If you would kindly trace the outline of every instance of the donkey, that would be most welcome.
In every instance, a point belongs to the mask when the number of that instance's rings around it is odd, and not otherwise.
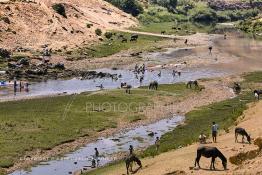
[[[246,131],[244,128],[237,127],[236,129],[235,127],[235,142],[238,143],[238,138],[237,140],[238,136],[238,135],[242,135],[242,143],[244,143],[244,137],[246,137],[248,142],[250,143],[248,144],[251,144],[251,140],[250,136]]]
[[[148,88],[151,90],[157,90],[158,89],[158,85],[159,85],[157,81],[153,81],[152,83],[151,81]]]
[[[132,163],[135,162],[138,164],[139,168],[136,170],[140,170],[138,169],[142,168],[142,164],[140,160],[135,155],[131,155],[127,157],[125,161],[126,165],[127,174],[129,174],[129,167],[131,170],[131,172],[133,172],[132,167]]]
[[[197,87],[198,89],[199,87],[198,81],[194,80],[192,80],[188,82],[186,86],[186,87],[191,89],[192,87],[193,84],[196,90]]]
[[[195,160],[195,166],[196,168],[196,163],[200,169],[200,167],[199,163],[201,156],[203,156],[207,158],[212,158],[211,161],[210,170],[214,169],[215,171],[215,165],[214,167],[215,160],[218,156],[222,161],[222,164],[224,168],[225,171],[227,168],[227,160],[225,156],[215,147],[202,146],[197,149],[197,156]]]
[[[260,98],[261,93],[262,95],[262,90],[254,90],[254,94],[257,99],[259,100]]]

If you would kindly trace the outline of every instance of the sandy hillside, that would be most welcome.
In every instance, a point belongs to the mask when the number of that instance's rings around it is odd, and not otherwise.
[[[88,43],[98,39],[94,31],[98,28],[102,29],[103,31],[118,28],[126,28],[137,24],[136,19],[116,8],[110,4],[102,0],[35,0],[35,2],[5,2],[8,0],[0,0],[1,3],[0,8],[0,47],[9,48],[14,48],[18,46],[21,46],[25,48],[38,48],[45,44],[49,44],[52,48],[73,47],[83,44],[83,42]],[[60,15],[53,10],[52,5],[56,3],[62,3],[65,7],[67,19]],[[86,24],[92,24],[92,28],[87,28]]]
[[[223,170],[221,162],[218,158],[216,161],[216,165],[217,171],[209,171],[210,159],[202,157],[200,163],[203,169],[199,170],[191,170],[188,168],[193,166],[196,154],[196,150],[199,144],[195,144],[190,146],[173,151],[162,154],[154,158],[150,158],[142,159],[143,169],[139,171],[136,175],[155,175],[192,174],[196,174],[201,175],[206,174],[210,175],[217,174],[221,175],[222,174],[262,174],[262,156],[261,154],[255,158],[250,160],[246,160],[241,166],[237,166],[232,164],[228,161],[228,166],[229,170],[225,171]],[[238,126],[244,127],[247,131],[251,133],[251,137],[255,138],[258,136],[262,136],[262,117],[261,119],[262,111],[262,102],[258,102],[251,104],[249,109],[245,112]],[[256,150],[258,148],[253,144],[234,143],[234,138],[233,129],[232,127],[229,134],[222,133],[218,138],[218,143],[214,144],[207,144],[209,145],[218,147],[225,156],[229,159],[229,157],[252,150]],[[106,175],[122,175],[125,171],[124,165],[119,169],[114,169],[110,168],[108,172],[105,172]],[[239,136],[239,142],[241,139]]]

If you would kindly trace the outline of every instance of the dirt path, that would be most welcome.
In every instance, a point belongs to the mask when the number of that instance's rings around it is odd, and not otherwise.
[[[245,161],[243,166],[238,166],[231,164],[228,160],[228,166],[229,170],[223,171],[220,159],[216,159],[216,166],[218,170],[214,172],[208,170],[210,163],[210,159],[202,158],[200,164],[203,169],[197,170],[191,170],[188,168],[193,166],[196,154],[196,150],[199,145],[197,143],[190,146],[162,154],[153,158],[148,158],[142,159],[143,165],[143,169],[139,171],[136,175],[151,175],[192,174],[197,174],[201,175],[205,174],[209,175],[218,174],[262,174],[262,169],[261,165],[262,159],[261,155],[252,160]],[[237,126],[243,127],[252,134],[251,137],[255,138],[258,136],[262,136],[262,117],[261,119],[262,111],[262,102],[258,102],[248,105],[251,107],[245,111],[240,122]],[[221,132],[218,138],[218,143],[213,144],[213,143],[207,144],[210,146],[214,146],[218,147],[227,158],[228,158],[241,152],[245,152],[257,149],[255,145],[251,144],[235,143],[234,138],[233,127],[228,134]],[[118,168],[116,169],[110,168],[110,170],[104,173],[107,175],[122,175],[125,170],[124,165],[120,169]]]

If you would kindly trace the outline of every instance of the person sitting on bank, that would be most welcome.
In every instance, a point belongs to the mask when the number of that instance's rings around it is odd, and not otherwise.
[[[206,135],[204,135],[203,131],[199,136],[199,140],[200,144],[206,144]]]

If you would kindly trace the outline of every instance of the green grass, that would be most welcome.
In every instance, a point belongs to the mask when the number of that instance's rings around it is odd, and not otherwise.
[[[127,33],[114,33],[116,34],[112,37],[112,41],[105,38],[103,39],[105,40],[91,46],[86,46],[80,49],[76,50],[75,50],[69,55],[68,56],[69,59],[76,59],[80,57],[98,58],[102,57],[106,57],[117,53],[121,51],[130,49],[135,52],[144,51],[156,50],[161,42],[167,40],[160,37],[141,35],[139,35],[137,42],[131,42],[129,41],[131,36],[131,34]],[[122,35],[127,39],[127,43],[123,43],[121,38],[117,36]]]
[[[119,121],[129,123],[145,119],[140,107],[145,107],[152,104],[152,99],[156,97],[162,97],[167,96],[175,100],[180,96],[190,95],[191,90],[185,88],[185,84],[176,84],[172,85],[161,85],[158,91],[149,91],[146,87],[139,89],[135,89],[131,90],[131,95],[125,94],[124,90],[114,90],[89,93],[84,93],[74,96],[74,95],[55,97],[17,101],[0,103],[0,129],[0,167],[7,167],[12,166],[15,161],[24,156],[26,151],[30,151],[38,149],[46,150],[63,143],[77,139],[78,137],[92,135],[97,132],[110,128],[116,128]]]
[[[262,71],[258,71],[254,72],[248,73],[244,75],[245,82],[251,82],[258,83],[262,83]]]
[[[243,93],[238,96],[234,98],[211,104],[192,111],[186,114],[186,119],[185,124],[178,126],[174,130],[163,135],[160,140],[160,148],[157,154],[155,150],[155,146],[151,146],[141,153],[141,157],[155,156],[155,155],[175,149],[189,145],[197,141],[200,133],[203,132],[208,136],[210,135],[211,126],[213,121],[219,124],[220,130],[223,130],[227,132],[230,126],[234,125],[239,116],[241,116],[247,108],[247,104],[255,100],[251,91],[252,90],[244,89]],[[86,173],[86,175],[91,175],[106,174],[109,170],[115,169],[124,165],[123,160],[112,164],[108,166],[100,168],[96,170]],[[245,80],[243,81],[244,86],[248,86],[249,83],[260,82],[262,72],[252,72],[244,75]]]

